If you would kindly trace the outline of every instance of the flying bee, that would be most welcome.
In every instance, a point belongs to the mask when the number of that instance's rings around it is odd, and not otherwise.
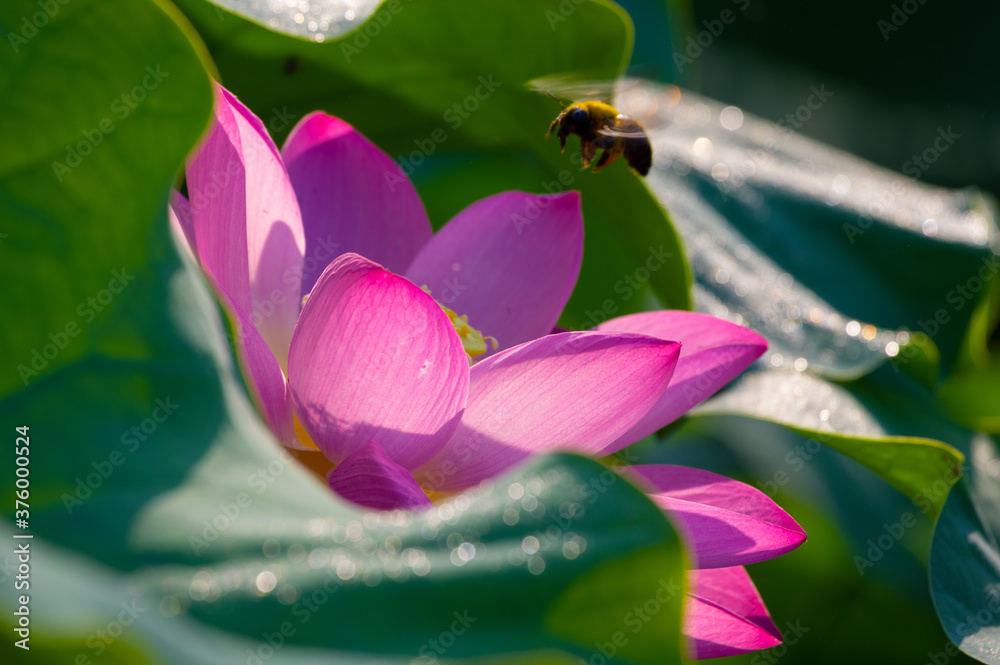
[[[588,169],[599,148],[604,150],[594,169],[594,174],[623,155],[629,166],[642,176],[647,175],[652,163],[652,149],[648,137],[640,124],[628,115],[621,113],[611,105],[600,101],[583,101],[567,105],[550,125],[546,138],[557,128],[562,150],[565,151],[566,139],[571,134],[577,134],[581,140],[581,156],[584,169]]]

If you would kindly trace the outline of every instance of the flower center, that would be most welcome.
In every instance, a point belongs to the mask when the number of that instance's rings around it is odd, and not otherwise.
[[[488,340],[494,351],[498,348],[498,341],[492,336],[483,336],[479,330],[472,328],[469,324],[467,315],[460,315],[435,300],[446,314],[457,332],[471,364],[474,359],[486,353]],[[428,295],[432,295],[429,287],[425,285],[421,287]]]

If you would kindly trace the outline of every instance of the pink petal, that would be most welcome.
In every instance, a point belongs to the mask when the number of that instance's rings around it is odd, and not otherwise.
[[[461,211],[441,229],[420,253],[406,274],[415,284],[430,286],[432,297],[459,314],[467,315],[471,326],[498,340],[500,349],[506,349],[550,333],[568,300],[580,271],[583,242],[583,222],[579,193],[570,192],[553,196],[505,192],[478,201]]]
[[[175,190],[171,190],[170,198],[168,204],[168,217],[172,228],[183,247],[191,258],[197,263],[198,259],[195,247],[195,239],[193,223],[189,202],[181,193]]]
[[[695,568],[721,568],[750,564],[772,558],[793,550],[806,540],[806,533],[790,516],[762,492],[748,485],[701,469],[670,465],[633,465],[622,471],[639,485],[647,488],[652,499],[679,524]]]
[[[281,151],[301,207],[306,237],[305,271],[302,293],[307,293],[328,263],[341,253],[354,252],[383,265],[392,272],[403,274],[419,251],[432,237],[433,231],[422,203],[413,185],[392,159],[346,122],[321,112],[314,112],[301,120],[292,131]]]
[[[610,454],[627,446],[669,424],[716,392],[743,371],[767,349],[767,341],[752,330],[706,314],[683,311],[656,311],[618,317],[597,326],[596,330],[607,332],[631,332],[681,342],[681,354],[673,379],[661,398],[643,419],[609,446],[604,452]]]
[[[457,426],[468,394],[469,376],[468,361],[459,338],[447,316],[431,298],[412,283],[353,253],[336,258],[319,278],[304,307],[292,340],[288,372],[296,413],[318,447],[332,462],[340,462],[374,439],[394,462],[408,469],[416,468],[441,448]]]
[[[291,396],[286,378],[278,362],[258,331],[249,320],[244,318],[236,321],[238,326],[236,343],[237,357],[243,372],[254,404],[266,423],[281,443],[290,447],[304,449],[296,440],[294,432]]]
[[[244,318],[252,320],[281,366],[286,365],[291,334],[300,308],[302,258],[305,242],[297,200],[276,148],[259,119],[226,90],[216,84],[215,114],[207,136],[186,167],[196,245],[202,265]]]
[[[297,442],[294,431],[291,397],[286,378],[276,359],[257,329],[248,318],[241,313],[211,275],[206,275],[222,305],[234,323],[235,331],[233,338],[237,359],[253,402],[259,414],[281,443],[292,448],[305,449]]]
[[[573,332],[546,336],[495,355],[472,366],[468,403],[460,425],[445,448],[415,474],[423,486],[437,491],[461,490],[499,473],[531,455],[557,449],[570,449],[587,454],[597,453],[645,414],[667,385],[680,351],[677,344],[639,335]]]
[[[683,633],[688,639],[688,652],[690,657],[698,659],[713,658],[741,654],[777,646],[782,642],[781,632],[773,622],[751,579],[743,567],[738,567],[688,571],[689,589],[684,618]]]
[[[377,510],[392,510],[396,509],[417,510],[431,506],[431,502],[408,471],[391,460],[377,443],[373,441],[364,445],[326,475],[329,486],[342,497],[360,505]]]

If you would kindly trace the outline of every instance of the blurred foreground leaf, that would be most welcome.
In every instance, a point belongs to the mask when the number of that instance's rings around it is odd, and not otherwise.
[[[772,345],[767,361],[771,366],[795,366],[838,379],[858,378],[889,358],[924,382],[938,378],[931,346],[938,346],[946,370],[953,363],[978,299],[999,289],[1000,241],[994,203],[976,190],[952,191],[929,186],[840,152],[777,125],[675,87],[631,82],[620,86],[616,101],[619,109],[645,119],[654,147],[654,167],[646,182],[669,211],[687,249],[695,277],[695,302],[700,310],[741,321],[765,335]],[[830,91],[810,90],[811,103],[820,102]],[[926,334],[919,348],[908,348],[914,333]]]
[[[933,518],[940,512],[950,488],[960,473],[964,458],[961,450],[967,450],[972,435],[946,418],[926,391],[890,366],[885,366],[871,375],[842,385],[812,374],[776,369],[749,372],[721,394],[706,402],[694,412],[696,417],[710,418],[714,415],[737,415],[777,423],[849,456],[869,468],[910,499]]]

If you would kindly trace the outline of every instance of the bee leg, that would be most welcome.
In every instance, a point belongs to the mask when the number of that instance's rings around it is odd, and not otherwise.
[[[587,140],[583,137],[581,137],[581,146],[582,170],[585,170],[589,168],[592,161],[596,154],[597,149],[601,147],[599,140]]]
[[[560,142],[561,148],[561,152],[564,152],[565,150],[566,141],[570,133],[566,125],[561,124],[559,128],[558,135]]]
[[[596,173],[606,166],[612,163],[621,156],[624,150],[624,142],[618,139],[612,146],[605,148],[595,167],[593,172]]]
[[[555,129],[559,123],[562,115],[558,116],[550,125],[546,134],[545,133],[545,138],[549,137]]]

